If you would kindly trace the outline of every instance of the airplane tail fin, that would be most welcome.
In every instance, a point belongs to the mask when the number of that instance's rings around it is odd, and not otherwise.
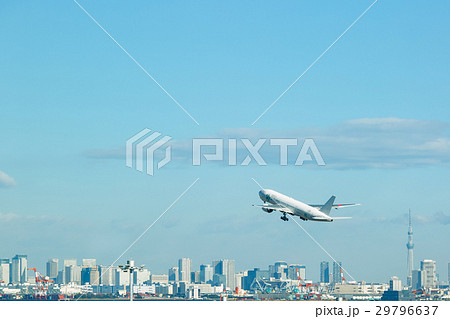
[[[330,198],[319,210],[324,213],[328,215],[330,215],[330,212],[333,206],[334,202],[336,198],[335,196],[331,196]]]

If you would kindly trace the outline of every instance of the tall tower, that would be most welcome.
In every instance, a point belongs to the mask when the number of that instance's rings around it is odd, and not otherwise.
[[[191,281],[191,270],[192,260],[189,258],[182,258],[178,260],[179,281],[182,281],[190,283]]]
[[[409,209],[409,220],[408,237],[408,241],[406,245],[407,249],[408,249],[407,264],[407,285],[410,286],[412,285],[412,280],[413,260],[413,250],[414,246],[413,241],[413,236],[412,225],[411,212]]]

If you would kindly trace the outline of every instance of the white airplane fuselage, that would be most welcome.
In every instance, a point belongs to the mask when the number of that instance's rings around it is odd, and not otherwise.
[[[264,189],[259,192],[259,196],[263,202],[268,203],[275,205],[281,205],[289,210],[291,215],[298,216],[304,220],[311,220],[328,222],[332,222],[333,218],[316,208],[280,193],[273,190],[268,189]]]

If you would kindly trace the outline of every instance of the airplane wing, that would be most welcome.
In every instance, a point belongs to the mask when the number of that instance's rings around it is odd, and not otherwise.
[[[289,214],[293,214],[293,212],[289,209],[288,208],[281,205],[253,205],[251,206],[257,207],[269,209],[277,210],[281,212],[284,212]]]
[[[357,203],[354,203],[350,204],[338,204],[331,206],[336,209],[341,208],[354,206],[358,206],[361,204]]]
[[[313,217],[312,216],[311,220],[316,221],[331,221],[327,218]],[[329,217],[333,220],[350,219],[352,219],[352,217]]]
[[[349,207],[353,206],[357,206],[361,205],[357,203],[353,203],[351,204],[336,204],[332,205],[332,208],[338,209],[339,208]],[[324,205],[322,204],[323,205],[312,204],[308,204],[309,206],[317,208],[320,208]]]
[[[311,220],[316,221],[330,221],[330,219],[326,218],[316,217],[312,217]]]

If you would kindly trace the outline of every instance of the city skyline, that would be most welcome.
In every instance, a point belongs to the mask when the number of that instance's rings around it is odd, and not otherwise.
[[[408,277],[409,263],[409,248],[406,256],[407,261],[403,267],[405,269],[407,269],[404,274],[400,272],[388,274],[385,278],[392,276]],[[315,267],[307,260],[306,260],[301,264],[308,265],[308,267],[314,275],[314,276],[319,278],[321,276],[320,269]],[[414,216],[410,211],[407,216],[409,223],[407,229],[408,238],[407,249],[410,238],[412,238],[412,229],[411,227]],[[438,266],[437,272],[443,274],[445,277],[445,273],[450,274],[450,272],[447,272],[448,268],[446,267],[447,261],[444,260],[444,262],[437,262]],[[88,261],[91,259],[84,258],[83,256],[72,259],[71,257],[57,258],[68,262],[72,260],[79,260]],[[192,264],[192,259],[188,258],[190,264],[189,268],[197,267],[195,268],[199,269],[202,263],[197,263],[194,258],[194,264]],[[333,260],[331,260],[329,272],[331,280],[333,280],[334,272],[333,268],[335,263]],[[375,279],[372,278],[368,281],[375,282],[382,282],[384,278],[379,278]],[[431,256],[421,254],[419,260],[425,260]],[[412,264],[412,270],[421,269],[419,264],[416,265]],[[40,255],[37,259],[46,264],[46,259]],[[298,263],[298,260],[289,260],[289,264],[293,264]],[[242,269],[248,269],[252,268],[254,264],[251,264],[246,268],[243,265]],[[344,270],[350,269],[348,270],[352,275],[353,270],[348,266]],[[396,269],[402,269],[401,265],[397,265]],[[149,264],[147,260],[149,260],[144,258],[144,263]],[[161,266],[155,268],[161,271]],[[408,283],[408,280],[402,280],[402,282]],[[178,264],[177,271],[179,272],[179,264]],[[283,258],[279,258],[279,260],[283,260]],[[359,280],[358,277],[354,279]],[[215,258],[209,258],[212,260]],[[104,262],[103,264],[109,264]],[[181,274],[178,272],[178,276]]]
[[[134,2],[78,1],[140,65],[141,69],[75,2],[58,1],[39,3],[27,0],[4,3],[0,15],[4,26],[0,32],[5,49],[0,52],[1,83],[0,88],[0,256],[14,256],[22,251],[38,266],[55,256],[77,259],[93,256],[104,265],[111,263],[136,240],[120,261],[134,258],[162,273],[177,256],[189,256],[197,270],[202,260],[218,260],[221,255],[236,261],[236,269],[251,269],[253,265],[267,265],[275,260],[305,264],[314,278],[320,277],[319,263],[329,258],[293,220],[282,222],[278,217],[251,206],[259,202],[257,182],[307,203],[323,203],[334,194],[341,203],[362,203],[344,213],[354,218],[325,225],[295,220],[355,278],[375,282],[397,275],[404,282],[407,269],[406,233],[408,226],[408,208],[413,212],[415,270],[421,267],[417,261],[433,259],[441,278],[447,272],[450,213],[449,181],[450,133],[448,42],[442,40],[442,30],[449,29],[448,2],[443,1],[377,2],[256,124],[252,122],[328,48],[373,1],[352,1],[343,5],[333,0],[270,2],[209,1],[194,3],[180,1],[175,4],[138,0]],[[229,166],[222,163],[194,166],[189,155],[192,139],[209,137],[226,139],[293,138],[312,138],[327,165],[280,166],[273,152],[267,165]],[[146,127],[171,138],[182,150],[172,155],[181,162],[171,162],[150,176],[126,166],[126,141]],[[201,125],[197,125],[142,69],[147,70]],[[197,178],[196,184],[177,201],[173,203]]]
[[[213,260],[209,263],[202,263],[197,267],[192,267],[192,259],[188,257],[182,257],[177,260],[178,267],[168,266],[166,272],[153,272],[150,266],[146,266],[145,271],[154,276],[166,276],[166,281],[209,282],[223,282],[224,286],[234,285],[235,275],[252,271],[256,269],[267,272],[276,279],[284,279],[272,274],[279,273],[285,273],[286,278],[333,284],[344,282],[354,282],[344,272],[343,262],[327,261],[322,261],[317,266],[320,274],[318,279],[306,274],[307,267],[303,264],[293,263],[288,263],[284,261],[276,261],[266,267],[255,266],[245,269],[235,270],[235,260],[223,259]],[[108,272],[108,276],[104,278],[107,283],[111,283],[112,270],[118,269],[118,265],[103,265],[93,258],[82,258],[80,262],[76,259],[49,258],[43,268],[35,267],[37,271],[46,270],[41,272],[57,283],[57,281],[65,283],[71,282],[73,278],[73,270],[77,268],[82,277],[78,278],[80,282],[89,280],[83,279],[83,269],[98,269],[98,273],[93,275],[98,285],[103,277],[101,270]],[[413,269],[410,281],[402,281],[395,275],[389,276],[401,281],[402,285],[415,287],[422,284],[426,287],[434,287],[439,282],[445,283],[436,271],[436,260],[425,259],[420,261],[420,266]],[[13,258],[0,258],[0,282],[2,277],[7,275],[11,283],[25,283],[30,279],[27,275],[33,267],[28,267],[28,260],[27,255],[16,254]],[[450,261],[445,265],[448,270],[446,278],[450,279]],[[224,276],[233,280],[216,278],[216,274]],[[183,269],[189,270],[189,275],[182,275]],[[386,279],[379,281],[372,281],[379,283],[388,282]],[[9,265],[8,270],[4,269],[1,265]],[[88,277],[92,278],[92,274],[84,273]],[[366,282],[365,278],[355,282]],[[290,272],[292,268],[300,272]],[[176,276],[172,275],[176,270]],[[231,261],[232,267],[228,266]]]
[[[142,299],[158,298],[162,300],[173,299],[199,299],[212,300],[230,297],[234,300],[378,300],[386,301],[405,300],[449,300],[450,282],[439,280],[439,276],[436,272],[436,261],[427,259],[420,261],[420,269],[413,270],[405,285],[397,276],[391,276],[388,281],[373,282],[348,280],[344,274],[345,268],[341,261],[333,261],[331,269],[329,261],[321,261],[320,266],[320,281],[308,277],[306,265],[290,264],[284,261],[277,261],[268,265],[267,269],[256,267],[242,271],[235,271],[235,260],[224,259],[214,260],[209,264],[201,264],[198,270],[192,267],[192,259],[188,257],[178,258],[178,267],[169,267],[166,274],[154,273],[143,265],[138,267],[135,260],[127,260],[126,265],[110,266],[99,265],[94,258],[84,258],[79,262],[75,259],[62,260],[62,269],[58,271],[59,259],[49,258],[47,264],[47,276],[39,272],[35,267],[27,268],[27,255],[17,255],[10,259],[0,259],[0,299],[5,300],[19,299],[32,300],[78,300],[82,298],[99,298],[111,300],[123,298],[131,290]],[[27,278],[27,269],[35,275]],[[133,294],[128,295],[133,301]]]

